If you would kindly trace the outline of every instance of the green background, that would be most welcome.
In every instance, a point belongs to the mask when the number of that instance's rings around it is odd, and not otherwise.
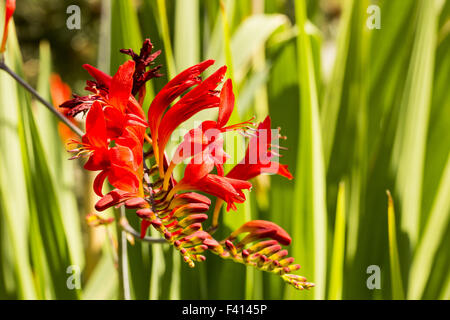
[[[275,128],[279,126],[288,139],[282,142],[282,163],[288,164],[295,177],[292,181],[279,177],[264,177],[256,180],[246,205],[222,215],[220,238],[250,218],[272,220],[287,230],[293,238],[289,251],[303,267],[298,271],[317,286],[308,292],[293,290],[276,276],[249,269],[209,254],[206,261],[190,269],[168,245],[128,244],[128,262],[132,299],[450,299],[450,108],[450,1],[432,0],[330,0],[326,1],[248,0],[243,1],[189,0],[121,0],[99,1],[22,0],[17,2],[15,26],[11,25],[6,57],[6,64],[29,81],[49,100],[49,74],[56,71],[77,93],[82,94],[87,75],[80,66],[88,62],[112,74],[126,58],[117,51],[123,47],[138,50],[144,38],[151,38],[156,49],[164,51],[156,63],[163,64],[164,77],[150,82],[144,108],[148,108],[152,96],[172,77],[187,67],[206,59],[217,59],[214,68],[226,63],[236,91],[238,112],[233,114],[233,121],[245,120],[256,114],[257,121],[270,114]],[[58,134],[56,119],[4,73],[0,73],[0,299],[114,299],[120,297],[112,244],[115,240],[115,226],[88,228],[84,216],[93,211],[92,178],[81,171],[81,161],[70,161]],[[72,3],[81,8],[81,30],[68,30],[66,9]],[[67,289],[67,266],[78,265],[81,272],[81,289]],[[370,265],[380,266],[380,288],[371,290],[367,286]],[[370,4],[379,7],[380,29],[367,28],[377,11],[368,11]],[[393,206],[388,210],[387,189],[392,194]],[[132,213],[128,213],[129,220],[136,228],[138,222]],[[0,19],[4,14],[4,1],[0,2]]]

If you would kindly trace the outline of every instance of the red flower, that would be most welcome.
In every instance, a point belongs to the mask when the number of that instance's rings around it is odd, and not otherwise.
[[[197,128],[190,130],[184,137],[183,141],[178,147],[171,161],[166,173],[164,184],[164,189],[167,190],[168,182],[168,177],[172,172],[176,165],[187,159],[195,156],[201,152],[214,160],[215,165],[218,171],[218,175],[224,176],[223,165],[229,156],[223,151],[223,138],[220,136],[227,131],[240,129],[251,123],[249,121],[227,127],[226,126],[234,108],[235,98],[233,92],[231,79],[225,80],[220,96],[218,120],[214,121],[209,120],[205,121]],[[201,161],[196,161],[196,163],[201,163]]]
[[[101,171],[94,181],[94,190],[99,196],[103,196],[102,191],[102,187],[105,179],[108,178],[109,182],[116,188],[129,192],[137,192],[140,184],[139,178],[135,173],[137,169],[133,160],[133,153],[129,146],[117,144],[115,147],[110,148],[107,133],[105,117],[101,104],[95,101],[86,119],[86,133],[83,137],[81,143],[82,147],[78,150],[78,156],[86,152],[91,156],[84,167],[86,170],[95,171]]]
[[[105,195],[96,203],[95,208],[98,211],[103,211],[113,206],[119,205],[128,201],[132,201],[136,199],[137,199],[142,202],[142,198],[135,192],[128,192],[118,189],[116,189],[112,191]],[[134,204],[133,202],[133,206],[134,208]]]
[[[116,74],[109,80],[107,75],[106,75],[94,68],[90,67],[92,73],[100,83],[104,84],[108,89],[108,95],[103,97],[105,105],[105,109],[104,109],[108,132],[110,137],[114,138],[122,136],[124,130],[129,126],[142,126],[143,128],[147,127],[144,114],[141,108],[135,105],[137,103],[131,94],[133,85],[133,81],[132,79],[135,69],[135,65],[134,61],[128,61],[121,66],[120,66]]]
[[[204,156],[204,160],[201,164],[196,164],[196,155],[186,167],[183,179],[172,189],[168,196],[169,200],[176,192],[183,190],[193,190],[202,191],[219,198],[227,202],[227,209],[231,209],[236,210],[235,203],[243,203],[246,199],[242,190],[251,188],[251,183],[239,179],[235,179],[212,174],[210,174],[215,164],[214,160],[202,153],[198,156]]]
[[[133,81],[133,77],[135,70],[135,65],[134,61],[127,61],[124,65],[120,66],[115,76],[112,77],[99,70],[94,67],[87,64],[83,66],[96,81],[88,81],[86,89],[92,93],[91,95],[82,97],[74,94],[74,99],[64,102],[60,107],[69,109],[68,115],[73,116],[82,112],[87,112],[95,101],[114,106],[117,110],[127,114],[128,116],[127,120],[134,120],[144,126],[148,126],[145,121],[145,115],[141,107],[132,94]],[[115,114],[121,118],[124,116],[116,112]],[[128,100],[124,100],[123,96],[128,95]],[[120,122],[117,118],[115,122]],[[121,119],[123,123],[126,119]]]
[[[149,124],[152,137],[154,140],[158,140],[158,131],[160,123],[165,111],[174,100],[191,87],[201,82],[200,74],[215,62],[212,60],[208,60],[189,68],[182,72],[166,84],[158,94],[156,95],[149,108],[148,113]]]
[[[135,61],[128,61],[119,67],[117,73],[112,77],[89,65],[84,66],[96,81],[88,81],[88,90],[95,94],[85,97],[74,96],[76,98],[61,104],[62,110],[69,110],[68,114],[84,111],[88,111],[86,122],[86,134],[82,137],[81,148],[74,150],[77,154],[74,158],[86,154],[90,157],[84,168],[91,171],[100,171],[94,182],[94,191],[103,198],[102,189],[105,179],[119,191],[108,194],[97,206],[105,210],[104,204],[113,205],[143,195],[143,147],[145,132],[147,125],[144,112],[132,94],[135,65]]]
[[[276,240],[280,243],[284,245],[289,245],[291,242],[291,238],[287,232],[279,226],[274,223],[269,221],[259,220],[254,220],[248,222],[243,225],[229,236],[228,240],[233,240],[237,238],[240,234],[245,233],[249,233],[245,238],[240,241],[240,244],[243,245],[262,239],[266,238],[270,238]]]
[[[1,44],[0,49],[0,53],[4,52],[6,48],[6,44],[8,36],[8,34],[9,22],[14,13],[16,6],[16,1],[14,0],[6,0],[5,11],[5,18],[3,35]]]
[[[252,185],[248,180],[262,173],[276,173],[291,179],[287,166],[279,165],[273,159],[276,154],[268,116],[259,126],[250,141],[244,159],[225,176],[223,165],[229,157],[223,150],[223,135],[232,130],[243,130],[254,125],[249,121],[228,126],[235,102],[231,80],[226,80],[220,93],[216,90],[225,75],[226,67],[222,67],[203,81],[200,76],[214,61],[208,60],[185,70],[169,82],[156,96],[149,107],[147,124],[140,102],[144,99],[146,81],[157,76],[158,67],[146,71],[160,52],[151,53],[153,47],[147,39],[138,56],[132,49],[120,51],[131,56],[132,60],[120,66],[116,74],[112,77],[89,65],[83,66],[95,80],[87,82],[86,89],[92,93],[84,97],[77,96],[61,105],[68,108],[68,115],[87,111],[86,130],[76,157],[85,154],[89,156],[85,169],[100,172],[94,182],[94,191],[102,197],[94,206],[99,212],[113,206],[125,205],[128,209],[134,209],[141,220],[140,238],[145,238],[147,229],[151,226],[179,251],[190,267],[194,266],[194,261],[205,261],[203,254],[207,249],[220,256],[279,275],[287,282],[301,289],[313,286],[302,277],[288,274],[300,268],[280,245],[289,245],[292,239],[282,228],[271,222],[259,220],[247,222],[221,242],[214,239],[210,232],[204,231],[202,223],[207,220],[211,202],[208,197],[190,191],[200,191],[217,198],[212,225],[217,226],[217,215],[223,202],[227,202],[227,210],[236,209],[236,203],[242,203],[246,200],[244,189],[251,189]],[[170,137],[176,128],[201,110],[218,107],[218,121],[207,120],[187,133],[171,161],[166,158],[165,149]],[[176,165],[190,158],[180,182],[175,181],[172,172]],[[102,188],[106,178],[115,189],[103,196]],[[148,126],[150,130],[150,137],[145,133]],[[139,94],[139,102],[135,99],[134,94]],[[144,149],[145,142],[151,145]],[[217,174],[211,173],[217,168]]]
[[[164,156],[164,149],[173,131],[182,123],[187,120],[200,111],[210,108],[218,107],[220,100],[215,90],[225,74],[227,67],[222,67],[209,77],[202,82],[198,76],[215,61],[208,60],[186,70],[169,82],[157,95],[150,106],[148,115],[150,128],[154,144],[155,155],[159,166],[161,175],[164,175],[164,168],[161,164]],[[184,92],[195,84],[199,84],[187,93],[165,113],[164,112],[173,101]]]
[[[293,177],[289,171],[287,165],[283,165],[271,160],[275,154],[271,149],[272,145],[271,120],[268,115],[265,120],[259,124],[255,135],[250,140],[246,152],[246,154],[240,163],[233,167],[233,168],[226,176],[230,178],[245,180],[249,180],[263,173],[267,173],[278,174],[291,180]],[[218,219],[223,202],[220,198],[216,203],[213,215],[212,225],[214,230],[218,224]]]
[[[244,159],[231,170],[226,176],[232,178],[237,178],[245,180],[249,180],[263,173],[269,173],[281,175],[291,180],[293,177],[289,171],[287,165],[280,164],[271,160],[275,154],[271,149],[272,144],[271,121],[268,115],[265,120],[259,124],[256,132],[256,136],[252,137],[249,142]]]

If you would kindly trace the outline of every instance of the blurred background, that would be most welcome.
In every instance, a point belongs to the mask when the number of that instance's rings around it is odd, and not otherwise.
[[[272,220],[287,230],[294,239],[288,251],[302,267],[299,272],[317,285],[310,292],[303,292],[288,288],[278,277],[249,269],[209,254],[206,261],[190,269],[172,247],[130,240],[127,245],[131,298],[140,299],[450,299],[450,110],[450,1],[438,0],[244,0],[84,0],[18,0],[5,58],[8,65],[38,89],[42,96],[51,101],[51,74],[56,73],[78,94],[84,94],[84,85],[88,76],[81,66],[87,62],[112,75],[126,58],[118,49],[132,48],[137,52],[145,38],[151,38],[156,50],[163,50],[156,64],[163,64],[164,77],[151,81],[147,88],[146,109],[154,95],[168,80],[187,67],[206,59],[216,59],[215,68],[226,63],[236,91],[238,112],[233,120],[246,120],[255,114],[258,121],[270,114],[275,128],[280,127],[287,140],[282,142],[282,163],[287,163],[295,178],[291,181],[276,176],[257,179],[246,205],[222,215],[220,239],[250,218]],[[115,299],[119,297],[115,247],[115,225],[89,227],[85,217],[94,210],[95,196],[91,190],[92,177],[81,169],[82,161],[70,161],[56,119],[6,74],[0,71],[0,299]],[[65,23],[72,13],[65,12],[70,5],[80,6],[80,29],[69,30]],[[126,215],[137,230],[138,219],[131,212]],[[68,285],[78,276],[81,284],[71,290]],[[5,3],[1,0],[0,17],[3,21]],[[389,207],[387,189],[392,194],[392,201]],[[113,217],[113,212],[106,212],[103,217]]]

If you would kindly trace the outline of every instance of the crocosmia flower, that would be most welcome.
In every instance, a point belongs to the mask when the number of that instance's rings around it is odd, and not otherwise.
[[[87,157],[84,169],[98,172],[92,189],[101,197],[95,207],[99,212],[114,206],[124,206],[135,211],[141,222],[140,234],[143,239],[150,227],[156,229],[183,257],[184,261],[192,267],[197,263],[205,260],[205,252],[209,251],[221,257],[281,276],[283,280],[299,289],[308,289],[314,285],[302,277],[291,273],[301,268],[282,246],[291,244],[291,238],[281,227],[269,221],[257,220],[247,222],[224,239],[218,240],[213,237],[213,232],[218,226],[218,215],[223,203],[228,210],[236,210],[236,204],[246,202],[246,190],[251,190],[252,186],[250,180],[263,173],[278,174],[289,179],[293,178],[287,167],[276,162],[279,147],[275,142],[281,137],[278,130],[272,130],[269,116],[257,126],[251,121],[235,124],[228,123],[235,106],[235,100],[231,79],[225,79],[226,66],[220,67],[208,77],[202,79],[202,73],[214,64],[214,60],[207,60],[185,70],[168,82],[154,97],[145,114],[141,105],[145,96],[145,83],[151,79],[159,77],[160,66],[153,67],[153,62],[161,52],[152,53],[153,46],[147,38],[139,54],[130,49],[120,51],[132,58],[121,66],[114,75],[110,76],[90,65],[83,66],[94,79],[87,81],[88,96],[73,95],[73,99],[63,102],[60,107],[69,115],[86,114],[86,133],[73,150],[74,158]],[[245,158],[226,174],[224,167],[229,157],[224,150],[224,136],[230,131],[240,131],[245,137],[249,137]],[[218,119],[204,119],[199,126],[189,130],[171,158],[167,155],[166,148],[172,134],[186,121],[205,109],[217,109]],[[177,182],[173,175],[174,168],[186,162],[183,176]],[[205,228],[204,224],[208,217],[213,212],[212,226]],[[102,193],[106,182],[114,188],[108,194]],[[211,211],[211,198],[216,198],[216,209]]]

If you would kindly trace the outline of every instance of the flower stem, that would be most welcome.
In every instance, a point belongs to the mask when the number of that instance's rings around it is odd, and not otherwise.
[[[119,223],[122,229],[127,233],[131,235],[135,238],[144,242],[147,242],[155,244],[163,244],[168,242],[165,239],[161,238],[157,238],[149,237],[147,236],[142,239],[140,238],[140,234],[129,224],[127,219],[125,218],[121,218]]]
[[[126,231],[122,229],[120,223],[121,219],[125,217],[125,208],[122,206],[116,214],[116,229],[118,244],[118,263],[119,285],[119,300],[131,300],[130,287],[128,273],[128,261],[127,242]]]
[[[84,135],[83,131],[79,128],[61,113],[57,110],[52,105],[39,95],[39,93],[33,88],[24,80],[12,70],[4,63],[3,57],[0,57],[0,68],[6,72],[28,91],[40,102],[46,107],[63,122],[75,133],[80,136],[80,137]]]

